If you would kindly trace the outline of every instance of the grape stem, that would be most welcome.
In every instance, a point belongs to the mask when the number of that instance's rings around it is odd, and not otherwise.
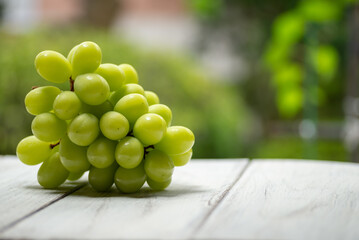
[[[74,80],[73,80],[71,75],[69,80],[70,84],[70,91],[74,91]]]
[[[150,145],[146,147],[144,147],[145,154],[146,154],[152,150],[154,149],[154,145]]]
[[[38,88],[38,86],[32,86],[31,88],[32,90]]]
[[[51,144],[50,145],[51,150],[52,149],[58,145],[60,144],[60,139],[57,143]]]

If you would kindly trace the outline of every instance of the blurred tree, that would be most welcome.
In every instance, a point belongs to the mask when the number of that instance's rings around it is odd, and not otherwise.
[[[239,85],[241,94],[244,95],[249,104],[252,106],[255,113],[261,116],[264,122],[276,116],[276,110],[274,106],[267,103],[273,102],[273,91],[261,66],[261,57],[262,53],[270,34],[270,27],[273,21],[279,14],[292,8],[296,5],[299,0],[277,0],[279,1],[251,0],[188,0],[187,2],[189,7],[198,18],[201,24],[202,33],[195,49],[200,53],[204,52],[214,44],[215,46],[218,38],[226,39],[226,43],[230,46],[231,52],[239,57],[244,59],[245,74],[238,72],[233,77]],[[241,69],[238,65],[237,69]]]
[[[334,30],[328,31],[329,28],[334,29],[345,24],[345,10],[352,3],[344,0],[340,1],[317,0],[313,1],[303,0],[294,8],[278,16],[273,25],[272,30],[272,35],[265,54],[265,59],[267,66],[271,72],[274,85],[277,91],[277,105],[280,113],[283,117],[290,118],[294,117],[303,110],[303,121],[301,125],[300,132],[301,136],[307,140],[307,149],[308,157],[316,158],[316,146],[314,145],[317,133],[318,107],[326,103],[329,95],[325,89],[332,84],[334,80],[343,82],[343,76],[339,76],[339,58],[340,56],[338,48],[334,46],[335,41],[340,34]],[[287,71],[287,67],[294,64],[297,70],[290,75],[285,76],[281,81],[277,81],[277,76]],[[343,86],[340,91],[343,97]],[[342,73],[345,70],[340,69]]]
[[[4,4],[1,0],[0,3],[0,25],[3,20],[4,14]]]
[[[303,109],[304,97],[302,90],[303,80],[309,74],[305,74],[305,69],[313,68],[321,81],[316,84],[306,85],[306,98],[307,104],[313,104],[317,106],[325,101],[326,96],[325,92],[321,86],[330,84],[336,76],[338,67],[339,57],[338,50],[332,45],[336,35],[327,31],[328,28],[337,27],[337,22],[342,15],[345,5],[341,0],[335,2],[323,0],[318,0],[314,1],[303,1],[299,3],[297,7],[279,15],[274,22],[272,29],[272,35],[267,47],[264,57],[267,65],[271,72],[274,86],[277,90],[277,105],[281,115],[288,118],[293,118]],[[284,75],[288,72],[288,66],[295,66],[296,71],[291,71],[291,74]],[[313,47],[309,51],[305,51],[309,47]],[[283,78],[278,81],[278,76]]]
[[[85,24],[90,24],[90,25],[104,29],[108,29],[112,26],[113,22],[117,15],[120,6],[120,2],[117,0],[107,0],[103,1],[99,0],[86,0],[88,1],[84,1],[86,11],[85,12],[84,20]]]
[[[229,41],[234,53],[245,59],[247,74],[243,76],[236,76],[243,80],[238,86],[250,105],[261,118],[266,132],[270,134],[270,122],[274,120],[300,119],[303,113],[305,118],[312,118],[314,122],[318,119],[334,119],[343,121],[343,116],[342,101],[343,103],[346,71],[345,65],[346,33],[346,11],[352,7],[355,0],[340,0],[336,1],[324,0],[262,1],[241,0],[237,1],[226,0],[220,1],[198,0],[189,2],[189,4],[202,22],[204,35],[199,44],[202,48],[206,48],[206,43],[218,35],[225,36]],[[302,123],[300,130],[306,129],[302,136],[311,136],[315,135],[316,128],[311,121]]]
[[[339,61],[340,57],[338,47],[342,50],[345,45],[342,35],[345,30],[344,11],[352,0],[329,1],[325,0],[305,1],[294,0],[290,1],[281,0],[277,1],[252,0],[228,0],[224,1],[218,0],[196,0],[187,2],[201,21],[205,33],[199,43],[204,49],[207,42],[211,41],[212,36],[220,34],[225,35],[230,39],[233,52],[245,57],[250,73],[244,78],[248,79],[244,85],[248,91],[247,98],[259,111],[267,114],[262,114],[273,118],[273,109],[267,107],[268,100],[273,97],[271,91],[263,92],[260,77],[266,78],[266,74],[261,67],[260,60],[265,49],[265,60],[272,73],[273,86],[277,91],[277,106],[281,115],[288,118],[297,116],[302,107],[303,94],[300,88],[294,87],[302,84],[303,73],[305,25],[310,21],[320,25],[318,36],[321,43],[312,55],[313,63],[320,76],[323,87],[311,92],[318,92],[319,98],[319,103],[323,103],[326,99],[324,92],[332,93],[333,89],[342,90],[334,81],[338,76],[338,71],[342,72],[342,66]],[[264,101],[265,106],[261,106]]]
[[[344,130],[344,140],[350,152],[352,161],[359,162],[359,106],[358,85],[359,73],[358,69],[359,65],[359,5],[357,1],[353,8],[348,9],[347,25],[348,31],[347,38],[348,36],[347,53],[347,66],[346,71],[347,77],[346,92],[346,96],[344,104],[344,111],[346,115],[345,120],[346,124]]]

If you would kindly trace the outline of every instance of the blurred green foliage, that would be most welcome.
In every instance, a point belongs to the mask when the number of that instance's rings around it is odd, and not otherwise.
[[[278,110],[282,117],[289,118],[295,118],[301,111],[305,104],[312,104],[317,107],[322,105],[326,102],[327,96],[326,88],[337,77],[340,67],[339,62],[340,56],[335,43],[338,34],[328,33],[328,28],[335,29],[342,20],[345,10],[350,1],[342,0],[338,1],[324,0],[303,0],[298,3],[296,7],[285,12],[279,15],[275,20],[272,27],[272,35],[264,54],[264,60],[271,73],[275,88],[277,89],[276,99]],[[318,79],[316,85],[307,85],[303,89],[303,80],[308,74],[309,68],[313,68]],[[278,76],[280,76],[281,81],[278,81]]]
[[[69,88],[67,83],[58,85],[47,82],[37,74],[33,64],[36,55],[41,51],[49,49],[57,51],[66,56],[71,48],[80,42],[89,40],[98,43],[102,50],[104,63],[108,62],[120,64],[125,62],[133,65],[138,71],[140,82],[146,89],[154,91],[159,95],[161,102],[171,107],[173,114],[173,125],[183,125],[192,129],[196,137],[196,141],[194,149],[194,157],[238,157],[245,150],[245,141],[253,122],[249,111],[235,88],[211,81],[211,77],[192,60],[179,54],[154,50],[148,51],[123,41],[119,38],[110,36],[104,32],[74,29],[63,31],[38,31],[25,35],[14,36],[2,32],[0,36],[0,65],[2,69],[0,73],[0,154],[14,154],[18,141],[24,137],[31,134],[30,125],[33,117],[27,113],[24,104],[24,97],[32,86],[55,85],[65,89]]]
[[[308,91],[312,93],[317,93],[319,97],[314,97],[321,117],[325,119],[342,118],[343,111],[341,102],[344,94],[343,89],[345,85],[346,69],[344,58],[347,46],[347,12],[357,0],[280,0],[276,1],[256,0],[222,0],[220,4],[215,4],[213,0],[197,0],[202,4],[198,5],[192,0],[190,6],[200,22],[203,30],[198,46],[199,52],[206,47],[206,43],[219,36],[228,40],[232,52],[245,62],[246,69],[245,73],[234,77],[238,82],[239,87],[243,89],[244,97],[255,113],[265,121],[273,119],[300,118],[305,98],[302,86],[305,75],[305,40],[308,23],[313,23],[319,26],[318,38],[319,44],[317,51],[313,51],[311,58],[313,65],[319,73],[319,87]],[[296,70],[289,75],[286,81],[276,82],[276,77],[286,70],[287,66],[295,65]],[[204,18],[201,13],[201,9],[210,9],[215,5],[219,8],[210,16],[211,11],[207,11],[208,16]]]
[[[354,3],[359,0],[279,0],[275,1],[257,0],[222,0],[216,11],[207,11],[203,18],[202,9],[211,9],[216,1],[208,0],[198,0],[201,4],[191,4],[193,11],[197,16],[202,25],[202,36],[198,44],[199,52],[206,47],[206,43],[218,38],[226,39],[226,43],[230,48],[232,53],[244,62],[245,71],[233,77],[241,91],[245,100],[260,123],[260,129],[258,137],[253,145],[248,149],[246,157],[302,158],[307,156],[305,140],[300,137],[298,127],[277,132],[275,126],[282,124],[288,119],[295,120],[299,123],[301,119],[308,117],[308,111],[302,111],[305,104],[310,106],[312,112],[316,112],[320,125],[322,121],[329,122],[334,120],[344,124],[343,103],[345,92],[347,68],[345,59],[348,48],[348,17]],[[341,140],[341,136],[337,135],[337,141],[326,140],[326,135],[318,136],[317,145],[312,144],[314,148],[318,148],[317,158],[322,159],[343,161],[348,159],[346,154],[347,150]],[[308,64],[316,78],[308,85],[304,80],[308,75]],[[308,50],[309,35],[317,41],[317,46]],[[315,33],[308,34],[308,26],[317,26]],[[328,129],[328,132],[336,132],[336,129]]]
[[[222,7],[223,1],[221,0],[187,0],[187,4],[189,5],[190,9],[193,9],[194,13],[198,16],[204,19],[209,19],[217,17],[220,13]]]
[[[258,144],[256,148],[251,155],[252,158],[280,158],[293,159],[304,158],[305,153],[306,149],[305,142],[298,138],[286,136],[279,137],[273,138],[268,141],[268,139],[264,139],[260,142]],[[327,160],[344,161],[348,161],[348,155],[345,146],[342,141],[336,140],[320,140],[317,144],[317,160]]]

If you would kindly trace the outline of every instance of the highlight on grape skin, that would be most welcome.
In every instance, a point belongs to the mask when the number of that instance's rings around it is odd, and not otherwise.
[[[19,160],[28,165],[34,165],[41,164],[37,176],[37,180],[42,187],[48,189],[57,188],[68,181],[76,181],[84,178],[83,174],[87,172],[88,182],[94,191],[103,192],[110,191],[115,187],[121,193],[133,193],[138,191],[145,185],[155,191],[165,190],[175,180],[172,176],[176,167],[184,166],[189,162],[192,156],[195,139],[193,132],[185,126],[171,126],[172,120],[172,112],[170,108],[161,102],[158,94],[142,87],[137,70],[131,65],[127,63],[102,63],[102,51],[96,43],[90,41],[86,41],[76,45],[65,55],[52,50],[44,50],[35,57],[35,69],[44,80],[44,86],[33,87],[25,97],[25,106],[28,113],[34,116],[31,126],[32,136],[27,136],[19,142],[16,151]],[[69,86],[61,89],[55,84],[67,82]],[[46,81],[54,84],[46,86]]]

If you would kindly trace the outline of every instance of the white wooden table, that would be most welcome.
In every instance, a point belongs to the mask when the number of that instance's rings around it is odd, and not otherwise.
[[[139,193],[126,195],[118,193],[115,189],[108,193],[96,193],[86,183],[86,177],[75,183],[68,183],[57,190],[46,190],[39,187],[36,178],[37,167],[25,166],[13,156],[0,157],[0,239],[359,239],[359,164],[347,163],[294,160],[251,160],[243,159],[221,160],[194,160],[186,167],[176,168],[171,186],[164,192],[154,192],[145,186]]]

